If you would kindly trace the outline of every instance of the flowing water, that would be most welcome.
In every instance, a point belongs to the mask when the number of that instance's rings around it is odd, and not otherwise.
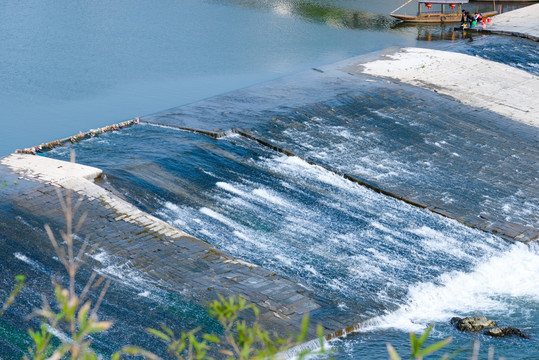
[[[433,339],[455,336],[451,351],[469,345],[477,337],[481,342],[485,359],[487,346],[493,345],[497,355],[512,359],[538,359],[539,249],[536,245],[510,244],[502,239],[376,193],[298,157],[283,155],[233,133],[217,139],[165,126],[143,124],[46,153],[55,158],[66,159],[71,148],[75,148],[79,162],[104,169],[106,182],[138,207],[235,256],[264,267],[339,301],[341,311],[362,314],[367,321],[361,331],[332,343],[337,359],[386,358],[386,341],[406,355],[408,334],[434,323]],[[51,1],[0,2],[1,65],[0,80],[5,91],[0,95],[3,153],[147,113],[151,113],[390,46],[428,46],[480,56],[538,74],[539,52],[536,44],[526,40],[494,36],[461,36],[442,26],[417,27],[397,26],[386,14],[400,5],[401,1],[186,1],[171,3],[133,1],[57,4]],[[503,218],[537,223],[537,200],[510,186],[515,182],[533,194],[537,133],[525,128],[513,130],[523,138],[520,149],[489,144],[487,133],[475,142],[452,133],[449,127],[414,123],[419,108],[403,104],[400,116],[373,106],[343,116],[338,107],[348,108],[360,95],[332,98],[341,88],[289,93],[298,77],[291,79],[284,91],[279,85],[272,88],[288,107],[277,102],[270,112],[243,96],[250,91],[228,94],[236,103],[219,98],[147,117],[151,119],[180,119],[193,127],[224,130],[243,126],[278,145],[330,167],[354,174],[370,182],[411,189],[426,186],[424,196],[434,198],[441,187],[450,189],[439,197],[444,204],[458,203],[480,212],[494,204],[503,209]],[[199,306],[133,269],[127,260],[101,251],[89,260],[89,267],[114,280],[102,311],[118,325],[105,337],[94,340],[100,352],[106,355],[126,342],[157,348],[139,324],[157,327],[161,321],[181,331],[201,324],[206,331],[221,331]],[[26,273],[30,282],[21,295],[21,306],[8,311],[0,323],[0,358],[19,358],[28,345],[23,317],[40,304],[40,293],[50,294],[50,277],[62,272],[52,253],[26,234],[11,238],[0,232],[1,299],[5,298],[15,274]],[[463,316],[483,313],[505,325],[521,328],[533,339],[496,339],[459,333],[447,322],[453,316]],[[488,155],[489,163],[503,163],[518,170],[509,181],[486,183],[493,171],[477,165],[476,154]],[[36,238],[44,235],[37,225],[5,204],[3,229],[31,228]],[[463,169],[474,174],[461,183],[451,173],[462,161],[468,161]],[[326,107],[300,109],[289,117],[291,110],[319,96]],[[249,118],[235,108],[217,111],[206,105],[253,108]],[[478,189],[488,192],[491,197],[481,198]],[[361,128],[349,119],[365,121]],[[89,269],[80,276],[88,279]]]
[[[451,317],[487,313],[502,323],[523,327],[535,337],[539,294],[536,287],[539,255],[537,246],[512,245],[496,237],[376,193],[318,166],[308,164],[304,160],[274,152],[234,134],[217,139],[172,128],[145,124],[80,143],[76,147],[79,162],[101,167],[107,175],[106,181],[140,208],[150,211],[168,222],[229,253],[306,285],[317,292],[339,299],[339,306],[344,311],[363,314],[368,321],[361,332],[334,343],[339,358],[383,357],[385,342],[390,341],[404,354],[408,331],[421,331],[430,323],[436,323],[434,338],[457,336],[453,349],[469,344],[474,337],[455,333],[448,321]],[[507,351],[519,351],[518,359],[538,357],[535,341],[512,339],[499,342],[480,336],[484,346],[494,344],[499,355],[508,355]],[[66,160],[70,148],[60,148],[48,154]],[[149,153],[139,149],[153,149]]]

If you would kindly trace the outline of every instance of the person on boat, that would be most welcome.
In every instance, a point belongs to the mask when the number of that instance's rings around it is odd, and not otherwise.
[[[474,19],[477,23],[481,22],[482,18],[482,16],[479,12],[475,12]]]
[[[472,22],[470,20],[469,12],[465,10],[462,10],[461,24],[461,28],[465,28],[469,25],[467,24]]]

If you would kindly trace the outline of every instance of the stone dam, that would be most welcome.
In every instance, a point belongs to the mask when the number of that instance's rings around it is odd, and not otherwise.
[[[277,153],[299,158],[380,194],[513,242],[532,243],[539,238],[538,135],[539,78],[521,70],[464,55],[432,50],[409,48],[388,50],[335,64],[142,118],[139,126],[156,126],[198,133],[209,138],[239,136]],[[42,227],[63,228],[63,218],[57,188],[84,198],[80,211],[89,213],[81,236],[88,235],[104,250],[128,261],[134,267],[172,292],[180,293],[203,307],[220,294],[227,296],[240,293],[261,309],[260,321],[269,328],[282,333],[298,330],[302,316],[308,313],[313,323],[323,324],[327,339],[357,330],[372,314],[368,308],[357,307],[350,311],[342,311],[339,298],[315,291],[301,283],[229,254],[226,248],[217,248],[134,206],[125,195],[105,182],[107,172],[97,164],[73,164],[50,157],[47,150],[61,143],[53,143],[4,157],[0,161],[0,179],[6,185],[0,188],[0,230],[5,242],[26,241],[32,246],[49,242]],[[330,148],[335,138],[324,138],[313,126],[307,129],[304,124],[318,118],[330,119],[356,133],[356,141],[344,140],[338,149]],[[481,87],[462,87],[458,80],[478,69],[503,75],[487,79]],[[385,176],[375,176],[374,168],[382,163],[374,145],[401,166],[401,174],[379,167]],[[327,145],[327,157],[309,150],[313,142]],[[362,114],[367,109],[382,116],[368,119]],[[355,157],[355,166],[349,167],[346,156]],[[78,138],[64,147],[77,149]],[[309,337],[315,337],[314,326]]]

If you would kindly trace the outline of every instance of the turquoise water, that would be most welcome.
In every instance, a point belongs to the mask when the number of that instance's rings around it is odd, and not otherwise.
[[[279,1],[208,1],[183,0],[179,1],[72,1],[68,3],[31,0],[18,1],[0,0],[0,120],[1,127],[0,157],[15,150],[69,136],[78,132],[152,113],[306,69],[392,46],[413,46],[423,39],[415,28],[392,27],[395,23],[387,14],[400,5],[401,0]]]
[[[338,60],[394,45],[415,45],[415,39],[397,32],[386,32],[393,21],[385,15],[398,1],[394,0],[374,7],[380,14],[369,13],[361,30],[323,23],[324,18],[310,18],[288,11],[288,2],[176,1],[71,1],[67,4],[55,1],[24,1],[16,2],[1,0],[0,5],[0,81],[0,120],[2,125],[0,155],[5,155],[16,149],[68,136],[78,132],[144,115]],[[385,19],[381,24],[369,21],[369,16]],[[359,4],[346,0],[342,5],[350,7]],[[314,11],[326,5],[315,1]],[[364,9],[369,7],[368,2],[358,2]]]
[[[145,115],[339,60],[392,46],[415,46],[421,40],[416,29],[393,27],[395,21],[386,15],[401,4],[400,0],[376,1],[361,0],[317,1],[196,1],[192,0],[172,1],[71,1],[66,4],[55,1],[26,0],[17,2],[2,0],[0,4],[0,79],[0,118],[1,130],[0,157],[15,150],[69,136],[75,133]]]

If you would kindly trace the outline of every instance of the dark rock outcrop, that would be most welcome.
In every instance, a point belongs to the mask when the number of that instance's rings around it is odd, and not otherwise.
[[[488,319],[484,316],[475,316],[473,317],[467,317],[463,318],[455,317],[451,319],[451,324],[455,325],[457,329],[461,331],[474,332],[478,332],[487,329],[493,328],[499,326],[493,321]]]
[[[519,329],[511,327],[505,327],[501,328],[497,327],[488,330],[484,332],[484,334],[489,336],[496,337],[503,337],[507,336],[512,335],[518,336],[525,339],[529,339],[530,337],[526,334],[522,333]]]
[[[477,316],[473,317],[464,317],[466,318],[455,317],[451,318],[450,323],[455,326],[458,330],[468,332],[477,332],[485,330],[483,334],[494,337],[502,337],[514,335],[525,339],[529,339],[530,337],[523,333],[519,329],[511,327],[498,327],[497,323],[492,320],[490,320],[484,316]]]

